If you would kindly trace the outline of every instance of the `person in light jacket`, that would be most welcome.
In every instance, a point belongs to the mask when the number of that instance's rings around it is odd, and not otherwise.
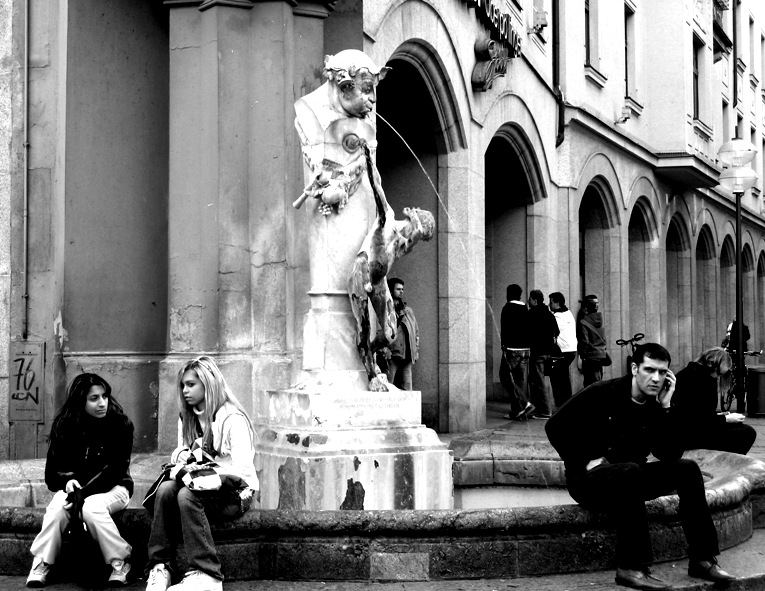
[[[560,332],[556,338],[556,344],[560,352],[561,361],[554,366],[549,375],[554,400],[556,408],[560,408],[572,395],[572,390],[569,367],[577,355],[576,321],[572,313],[566,306],[565,298],[561,292],[554,292],[549,295],[549,307],[555,318]]]
[[[393,298],[394,306],[398,320],[397,334],[395,340],[388,348],[385,354],[388,364],[387,377],[389,382],[404,390],[412,390],[412,369],[419,356],[419,336],[418,327],[414,312],[403,299],[404,289],[404,281],[398,278],[390,278],[388,282],[389,289]]]
[[[147,591],[165,591],[175,573],[172,562],[177,541],[182,541],[189,565],[181,582],[173,588],[179,591],[221,591],[223,578],[221,566],[212,537],[209,520],[238,517],[243,510],[242,495],[252,495],[259,487],[254,465],[254,429],[247,413],[232,393],[215,361],[206,355],[185,363],[179,372],[177,384],[181,410],[178,428],[178,445],[169,458],[174,465],[170,479],[162,483],[157,490],[148,547],[148,564]],[[215,491],[193,491],[175,477],[179,468],[192,461],[200,459],[202,451],[219,465],[221,473],[241,479],[247,486],[239,491],[225,486]]]

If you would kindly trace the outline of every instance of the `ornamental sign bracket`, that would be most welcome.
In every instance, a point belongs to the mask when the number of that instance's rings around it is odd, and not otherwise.
[[[501,11],[494,0],[462,0],[464,4],[475,9],[477,18],[490,30],[490,37],[477,40],[474,47],[476,60],[471,79],[472,86],[475,91],[484,92],[491,88],[495,78],[506,75],[508,59],[521,56],[521,37],[512,25],[512,18],[509,13]]]

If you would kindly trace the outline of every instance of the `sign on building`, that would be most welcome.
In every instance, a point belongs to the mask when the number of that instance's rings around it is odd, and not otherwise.
[[[44,423],[44,358],[45,350],[43,342],[13,341],[10,348],[9,387],[9,422],[27,422]]]

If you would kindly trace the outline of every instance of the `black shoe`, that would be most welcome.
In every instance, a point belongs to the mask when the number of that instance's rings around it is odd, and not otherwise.
[[[632,588],[645,590],[664,589],[669,589],[672,585],[653,576],[648,569],[642,570],[623,569],[619,568],[616,572],[615,582],[620,585],[627,586]]]
[[[699,578],[718,583],[728,583],[738,579],[721,568],[714,559],[712,560],[706,560],[702,561],[694,560],[689,561],[688,571],[688,575],[695,578]]]

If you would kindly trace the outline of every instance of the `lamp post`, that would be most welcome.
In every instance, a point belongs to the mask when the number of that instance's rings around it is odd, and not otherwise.
[[[742,252],[742,222],[741,201],[743,194],[757,182],[757,176],[755,172],[749,165],[756,153],[754,146],[742,139],[734,139],[724,144],[718,152],[719,160],[727,166],[720,175],[718,182],[734,194],[735,200],[735,287],[736,309],[735,314],[736,340],[734,344],[736,351],[737,412],[745,413],[745,385],[743,313],[743,285],[741,256]]]

